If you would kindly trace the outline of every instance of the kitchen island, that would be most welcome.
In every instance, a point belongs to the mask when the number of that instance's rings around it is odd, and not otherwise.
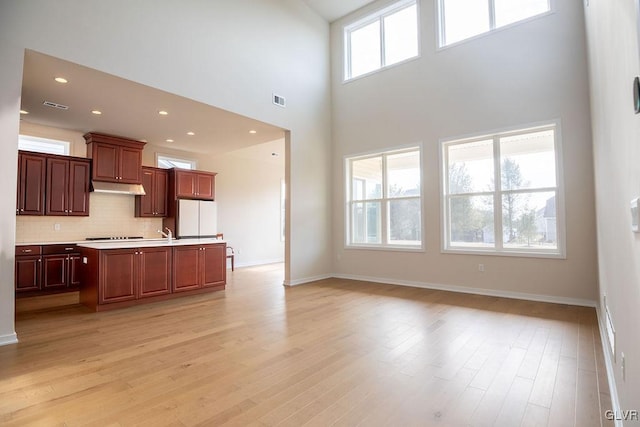
[[[82,284],[80,291],[80,302],[95,311],[102,311],[187,295],[213,291],[224,290],[226,285],[226,241],[214,238],[196,238],[192,239],[160,239],[113,241],[84,243],[77,244],[81,255],[80,273]]]

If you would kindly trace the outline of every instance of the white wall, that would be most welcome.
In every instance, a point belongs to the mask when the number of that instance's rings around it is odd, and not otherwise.
[[[220,156],[205,160],[206,169],[217,172],[216,181],[216,199],[218,203],[218,231],[223,233],[225,239],[236,251],[235,262],[237,267],[263,264],[284,261],[284,244],[280,236],[280,223],[281,217],[280,206],[281,182],[284,178],[285,168],[284,139],[239,150]],[[272,156],[275,151],[279,156]]]
[[[640,116],[634,114],[633,107],[632,87],[633,78],[640,74],[637,37],[636,11],[633,0],[618,0],[614,1],[591,1],[589,6],[585,8],[590,62],[589,67],[591,83],[592,115],[597,209],[600,313],[604,313],[602,298],[605,294],[616,332],[616,349],[614,373],[621,410],[636,410],[640,408],[640,341],[637,336],[640,318],[640,234],[632,233],[630,225],[630,200],[640,196]],[[626,362],[626,380],[622,379],[621,355],[624,351]]]
[[[5,178],[0,194],[6,200],[15,201],[17,142],[24,49],[31,49],[222,108],[290,130],[290,143],[288,148],[290,179],[290,237],[287,250],[290,263],[284,277],[290,281],[329,274],[331,266],[328,252],[330,239],[330,146],[328,25],[299,0],[174,1],[80,0],[28,0],[22,1],[0,0],[0,113],[0,168]],[[15,232],[15,213],[11,202],[0,207],[0,342],[14,339],[13,271]],[[287,98],[288,108],[284,109],[271,104],[271,92],[276,92]]]
[[[435,0],[421,0],[420,5],[421,39],[421,58],[343,84],[342,27],[386,2],[379,2],[331,25],[332,49],[333,187],[334,271],[345,277],[362,277],[423,285],[447,285],[478,292],[537,295],[543,299],[587,303],[596,299],[597,279],[596,245],[587,67],[583,9],[580,1],[555,0],[555,13],[437,51]],[[451,254],[441,254],[440,189],[438,140],[447,138],[553,120],[561,120],[567,225],[567,260]],[[426,252],[416,253],[344,249],[344,156],[415,143],[423,143],[424,190],[424,236]],[[478,263],[484,263],[485,273],[479,272]]]

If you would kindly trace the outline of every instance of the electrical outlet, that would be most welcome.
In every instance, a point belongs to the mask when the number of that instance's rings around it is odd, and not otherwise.
[[[235,253],[238,254],[242,253],[241,252],[241,249],[235,249]]]
[[[625,356],[624,352],[621,352],[621,363],[622,379],[624,383],[626,380],[626,363]]]
[[[483,272],[485,271],[485,267],[484,264],[478,264],[478,270],[479,272]]]
[[[60,231],[61,227],[59,223],[55,223],[54,226],[54,230],[56,231]]]

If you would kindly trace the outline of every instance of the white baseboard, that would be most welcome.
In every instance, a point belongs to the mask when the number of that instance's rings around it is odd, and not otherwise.
[[[325,274],[327,275],[322,275],[311,277],[305,278],[289,281],[285,280],[283,283],[284,286],[296,286],[321,280],[328,279],[336,276],[331,274]]]
[[[601,314],[600,306],[597,304],[596,309],[597,317],[604,357],[605,365],[607,373],[608,385],[609,387],[613,414],[622,414],[620,407],[615,378],[613,362],[609,343],[607,337],[606,324],[605,326],[606,319]],[[616,419],[620,417],[614,417],[616,427],[623,427],[623,423],[622,420]]]
[[[278,259],[258,260],[254,261],[235,263],[234,267],[236,268],[251,267],[270,264],[280,263],[284,263],[284,258],[280,258]],[[227,268],[230,269],[230,260],[227,264]]]
[[[17,333],[13,333],[13,334],[4,335],[0,335],[0,346],[8,345],[18,343]]]
[[[571,305],[591,307],[596,307],[596,302],[592,300],[573,298],[526,293],[467,287],[463,286],[436,284],[424,282],[397,280],[398,279],[383,278],[343,274],[334,274],[330,277],[352,280],[364,281],[378,283],[414,287],[455,292],[516,299]]]

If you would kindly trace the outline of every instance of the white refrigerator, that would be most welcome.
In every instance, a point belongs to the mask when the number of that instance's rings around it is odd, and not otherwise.
[[[177,237],[181,238],[194,237],[214,237],[217,233],[217,209],[215,201],[192,200],[186,199],[178,199],[177,226]]]

